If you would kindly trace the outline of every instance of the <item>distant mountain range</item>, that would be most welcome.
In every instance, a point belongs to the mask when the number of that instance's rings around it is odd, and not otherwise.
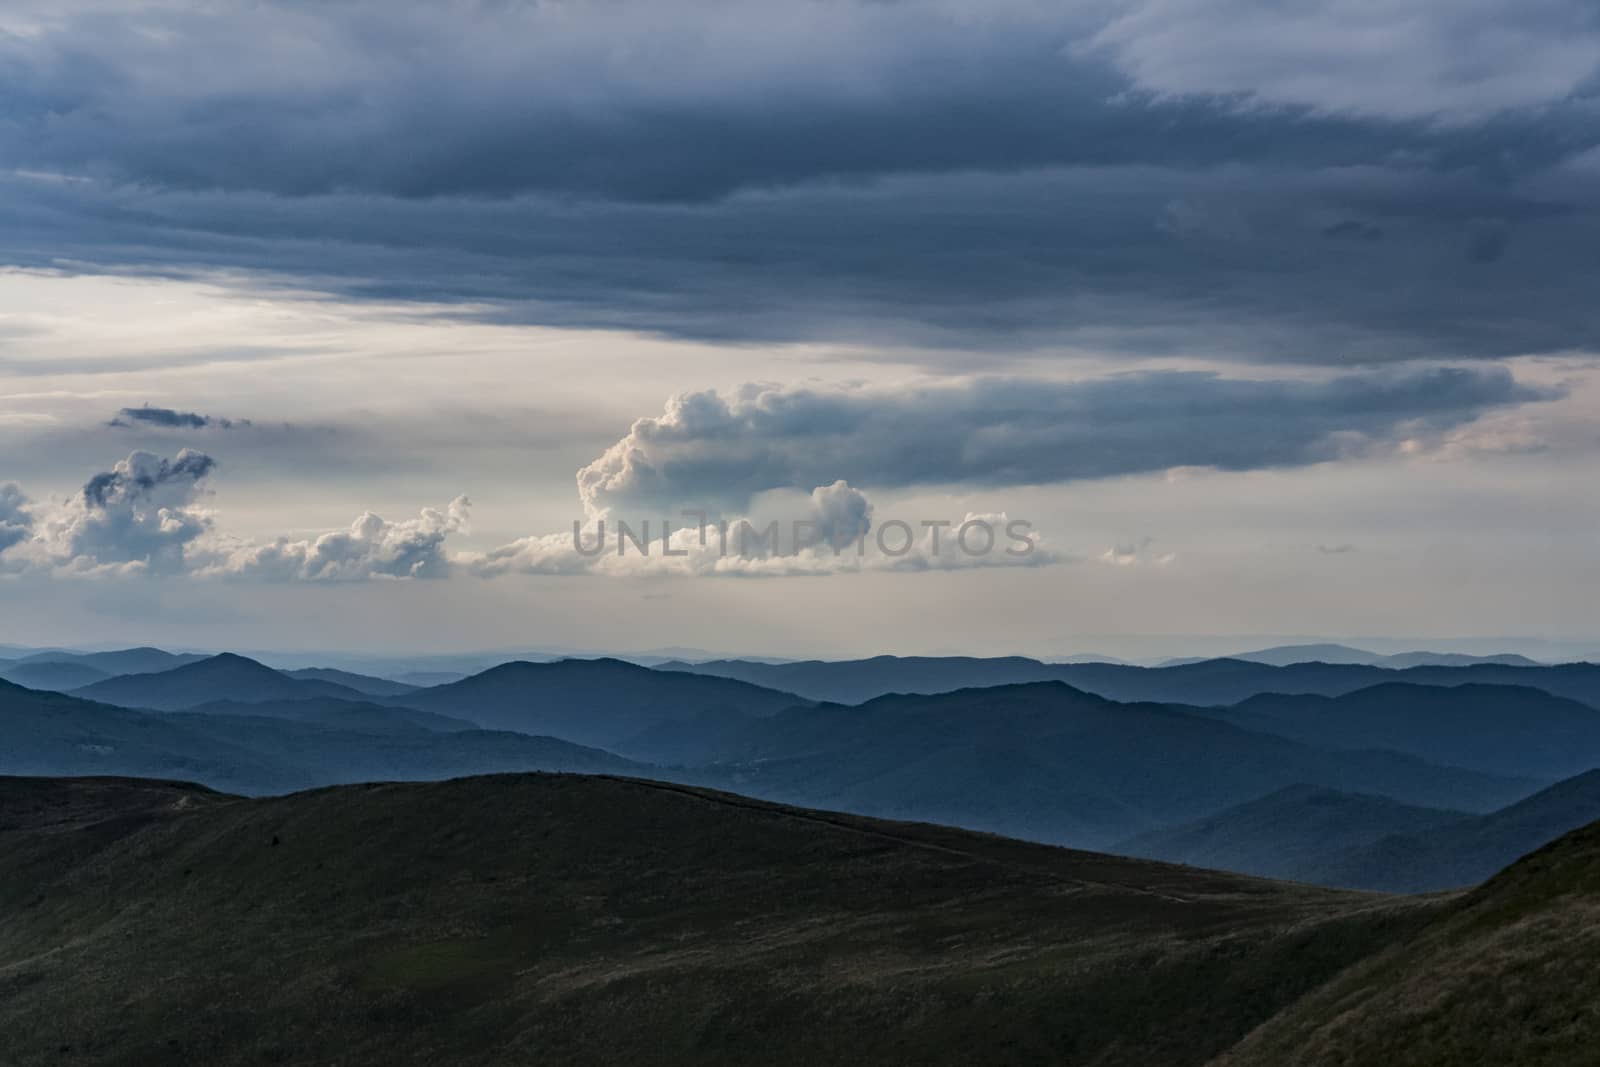
[[[108,673],[87,665],[71,661],[63,662],[46,661],[42,662],[20,663],[0,668],[0,679],[31,689],[65,692],[84,687],[112,676]]]
[[[1467,666],[1475,664],[1486,664],[1510,666],[1540,666],[1540,662],[1521,655],[1506,653],[1484,655],[1414,651],[1395,654],[1383,654],[1339,644],[1307,644],[1278,646],[1247,652],[1234,653],[1224,658],[1281,666],[1303,663],[1353,664],[1400,669],[1417,666]],[[1159,666],[1177,666],[1201,662],[1213,657],[1182,657],[1164,660]]]
[[[1494,773],[1552,780],[1572,776],[1600,764],[1600,710],[1532,687],[1473,683],[1444,687],[1392,682],[1334,696],[1264,694],[1213,712],[1218,718],[1245,728],[1272,733],[1309,744],[1342,749],[1383,749],[1414,754],[1441,763]]]
[[[128,707],[171,711],[194,707],[200,704],[227,700],[247,702],[325,698],[363,700],[370,695],[348,686],[314,678],[298,679],[241,656],[225,653],[164,671],[127,675],[104,680],[74,691],[73,695],[86,699]]]
[[[425,780],[492,771],[557,770],[611,773],[647,773],[650,768],[608,753],[552,738],[484,730],[427,712],[318,698],[287,703],[211,703],[203,713],[139,711],[92,702],[66,695],[28,690],[0,682],[0,774],[116,775],[193,780],[221,789],[253,794],[276,793],[334,783],[391,779]]]
[[[20,658],[18,663],[74,663],[97,670],[107,675],[147,673],[169,669],[209,658],[205,654],[173,653],[151,647],[136,647],[122,650],[84,653],[57,651],[40,652]]]
[[[207,658],[199,655],[170,653],[156,648],[143,647],[107,652],[83,653],[60,651],[35,652],[0,665],[0,679],[30,688],[65,692],[116,676],[163,671]]]
[[[1098,663],[1046,663],[1021,657],[987,659],[957,658],[882,657],[851,661],[808,661],[773,665],[739,660],[664,664],[660,669],[728,677],[793,693],[813,700],[854,704],[892,693],[936,693],[968,688],[1026,682],[1059,681],[1113,700],[1227,706],[1264,693],[1336,696],[1388,682],[1451,687],[1470,683],[1524,686],[1600,707],[1600,665],[1583,663],[1548,666],[1523,666],[1483,663],[1460,666],[1416,666],[1399,669],[1359,664],[1300,663],[1282,667],[1236,659],[1213,659],[1162,668]]]
[[[1363,847],[1337,853],[1307,869],[1308,880],[1322,884],[1351,886],[1390,892],[1407,893],[1474,885],[1522,856],[1571,831],[1600,820],[1600,771],[1591,771],[1560,783],[1499,811],[1468,818],[1423,832],[1397,830],[1394,834]]]
[[[1337,887],[1411,893],[1455,888],[1475,884],[1520,857],[1577,828],[1600,820],[1600,771],[1588,771],[1492,813],[1476,815],[1399,804],[1385,797],[1350,794],[1307,786],[1290,788],[1198,820],[1139,836],[1115,845],[1113,852]]]
[[[1399,803],[1385,796],[1347,793],[1316,786],[1294,785],[1200,819],[1143,834],[1112,846],[1111,852],[1296,881],[1316,881],[1331,855],[1371,845],[1391,835],[1424,833],[1468,819],[1466,813]],[[1368,888],[1357,883],[1348,888]]]
[[[627,749],[626,742],[641,733],[703,713],[729,712],[762,717],[805,702],[792,694],[729,679],[660,671],[613,659],[504,664],[460,681],[406,694],[389,702],[470,719],[485,727],[562,737],[583,744]]]
[[[719,721],[695,763],[726,774],[729,787],[767,797],[888,817],[923,819],[1086,847],[1101,847],[1136,831],[1221,809],[1303,781],[1352,792],[1379,793],[1408,803],[1480,811],[1499,807],[1537,788],[1532,780],[1460,770],[1394,752],[1321,749],[1222,722],[1193,708],[1115,702],[1054,682],[959,691],[947,694],[886,696],[859,706],[830,705],[790,709],[768,720]]]
[[[383,697],[402,696],[416,691],[421,686],[398,680],[370,676],[342,670],[325,668],[305,668],[282,671],[284,675],[296,679],[329,682],[370,696]]]
[[[464,679],[426,688],[329,667],[278,671],[245,657],[223,654],[157,671],[104,678],[64,695],[11,686],[0,690],[0,773],[149,775],[188,778],[231,791],[255,794],[374,779],[430,779],[495,771],[544,769],[620,773],[723,788],[789,803],[936,822],[1079,847],[1115,847],[1258,873],[1367,886],[1404,865],[1359,853],[1393,838],[1499,811],[1558,781],[1600,766],[1600,711],[1550,689],[1585,690],[1598,670],[1588,665],[1382,668],[1321,664],[1280,667],[1228,659],[1160,669],[1100,664],[1046,664],[1027,659],[876,659],[842,663],[730,663],[708,666],[822,690],[857,691],[899,681],[935,690],[965,680],[1068,674],[1108,690],[1207,693],[1247,691],[1235,704],[1115,699],[1053,679],[943,691],[884,695],[856,704],[811,701],[795,693],[681,665],[661,670],[609,659],[504,664]],[[1497,857],[1534,847],[1575,822],[1514,822]],[[1375,677],[1382,683],[1331,695],[1247,692],[1263,684],[1339,687]],[[162,662],[159,649],[115,653],[147,667]],[[28,668],[94,670],[71,661],[39,661]],[[1540,685],[1504,685],[1477,681],[1504,675]]]

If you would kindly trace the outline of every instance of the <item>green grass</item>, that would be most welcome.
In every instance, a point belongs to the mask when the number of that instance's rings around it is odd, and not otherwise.
[[[1033,1063],[1199,1067],[1337,985],[1337,976],[1458,919],[1469,898],[1386,899],[1053,848],[951,829],[807,811],[707,791],[630,780],[562,775],[505,775],[437,783],[350,786],[253,801],[194,795],[69,782],[25,787],[0,779],[0,824],[28,792],[33,815],[0,832],[0,1064],[513,1063]]]

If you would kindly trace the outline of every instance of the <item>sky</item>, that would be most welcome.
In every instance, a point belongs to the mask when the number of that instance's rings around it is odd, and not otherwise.
[[[0,642],[301,650],[654,649],[830,656],[917,652],[1175,654],[1315,636],[1598,654],[1595,474],[1600,453],[1600,10],[1587,0],[1030,1],[1026,0],[480,0],[476,2],[11,0],[0,18]],[[650,555],[617,534],[650,523]]]

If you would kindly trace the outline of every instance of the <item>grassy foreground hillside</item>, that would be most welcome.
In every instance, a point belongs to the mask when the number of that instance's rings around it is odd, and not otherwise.
[[[1600,823],[1566,836],[1522,860],[1479,887],[1424,930],[1357,966],[1265,1025],[1220,1062],[1219,1067],[1328,1067],[1372,1064],[1387,1067],[1473,1067],[1490,1064],[1524,1067],[1575,1067],[1600,1063],[1600,836]]]
[[[41,1064],[904,1062],[1201,1065],[1347,966],[1418,929],[1445,905],[1336,892],[1041,846],[955,830],[806,811],[700,790],[623,779],[521,774],[429,783],[341,787],[248,801],[189,786],[122,780],[0,780],[0,1063]]]
[[[1468,893],[1409,899],[1348,893],[1042,846],[944,828],[795,809],[712,791],[619,778],[537,774],[332,788],[269,799],[239,799],[191,785],[130,779],[0,779],[0,1065],[42,1064],[1031,1063],[1240,1067],[1448,1067],[1491,1063],[1551,1067],[1597,1062],[1600,1006],[1600,823],[1564,837]]]

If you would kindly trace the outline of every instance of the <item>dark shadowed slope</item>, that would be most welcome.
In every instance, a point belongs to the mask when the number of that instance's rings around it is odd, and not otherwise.
[[[531,770],[646,775],[655,769],[605,752],[554,738],[499,731],[472,730],[445,732],[397,720],[379,722],[297,721],[280,718],[181,713],[169,713],[185,730],[198,737],[237,745],[281,765],[293,768],[301,781],[315,786],[378,781],[427,781],[467,775]]]
[[[1459,887],[1477,883],[1514,860],[1579,827],[1600,819],[1600,771],[1592,771],[1558,784],[1502,810],[1421,833],[1400,834],[1342,853],[1332,853],[1326,858],[1303,869],[1307,881],[1398,892],[1418,892]]]
[[[608,747],[662,723],[690,718],[703,712],[733,711],[762,717],[802,702],[791,694],[727,679],[658,671],[615,659],[569,660],[546,663],[516,662],[504,664],[454,683],[408,694],[391,702],[469,719],[489,728],[555,736],[583,744]]]
[[[565,770],[614,773],[644,773],[646,768],[606,753],[550,738],[484,731],[438,732],[439,717],[402,708],[330,707],[324,702],[285,706],[261,705],[286,717],[245,716],[239,706],[223,705],[228,714],[148,713],[93,703],[65,695],[31,691],[0,682],[0,774],[119,775],[197,780],[220,789],[252,794],[283,792],[323,784],[387,778],[436,779],[455,775],[510,770]]]
[[[68,695],[30,690],[0,682],[0,775],[120,775],[191,780],[229,791],[266,792],[300,788],[312,783],[298,771],[225,739],[197,736],[164,715],[144,713],[82,700]]]
[[[165,807],[135,798],[143,816],[118,840],[96,835],[74,850],[30,829],[5,830],[0,852],[0,1021],[8,1064],[204,1063],[487,1064],[524,1063],[1033,1063],[1196,1066],[1353,961],[1414,928],[1440,905],[1342,894],[1032,845],[957,831],[791,809],[726,795],[628,780],[511,775],[424,785],[347,787],[268,800]],[[0,781],[0,820],[19,785]]]
[[[1299,881],[1311,881],[1324,869],[1331,855],[1374,843],[1392,835],[1431,832],[1472,817],[1462,812],[1406,805],[1382,796],[1344,793],[1316,786],[1296,785],[1195,821],[1141,835],[1115,845],[1113,852],[1197,866]]]
[[[128,707],[161,710],[179,710],[218,700],[254,702],[322,698],[365,700],[368,696],[348,687],[316,679],[298,680],[245,657],[226,653],[166,671],[116,677],[73,691],[77,697]]]
[[[1234,1051],[1216,1060],[1217,1067],[1344,1067],[1374,1065],[1385,1067],[1577,1067],[1596,1063],[1600,1043],[1600,867],[1600,826],[1591,825],[1564,837],[1507,869],[1467,896],[1423,930],[1353,968],[1260,1027]]]
[[[1319,746],[1351,749],[1378,748],[1410,753],[1442,763],[1488,772],[1553,780],[1568,777],[1600,765],[1600,709],[1528,687],[1473,684],[1445,687],[1390,683],[1335,697],[1262,695],[1217,712],[1218,717],[1249,729],[1261,730]]]
[[[191,707],[188,712],[213,716],[244,716],[289,719],[339,728],[370,728],[384,730],[414,728],[443,732],[481,729],[474,723],[464,719],[414,709],[362,701],[329,699],[252,702],[218,701]]]
[[[63,833],[113,822],[116,833],[126,834],[133,824],[207,804],[231,802],[237,798],[191,783],[156,779],[105,777],[68,778],[0,777],[0,832]],[[7,898],[5,906],[16,903]]]
[[[397,697],[416,691],[419,686],[399,681],[330,668],[304,668],[281,672],[292,678],[303,680],[312,680],[328,682],[343,686],[369,696],[384,697]]]
[[[1529,794],[1538,784],[1426,763],[1415,757],[1379,751],[1328,751],[1237,727],[1191,710],[1161,705],[1116,703],[1054,682],[922,696],[889,696],[854,707],[834,705],[791,709],[767,720],[717,724],[716,737],[730,787],[789,802],[860,811],[873,815],[923,818],[1081,846],[1102,847],[1142,831],[1202,816],[1297,783],[1390,796],[1410,804],[1489,811]]]
[[[84,664],[73,662],[44,661],[12,664],[0,669],[0,679],[31,689],[65,692],[83,687],[105,679],[110,676],[105,672]]]

